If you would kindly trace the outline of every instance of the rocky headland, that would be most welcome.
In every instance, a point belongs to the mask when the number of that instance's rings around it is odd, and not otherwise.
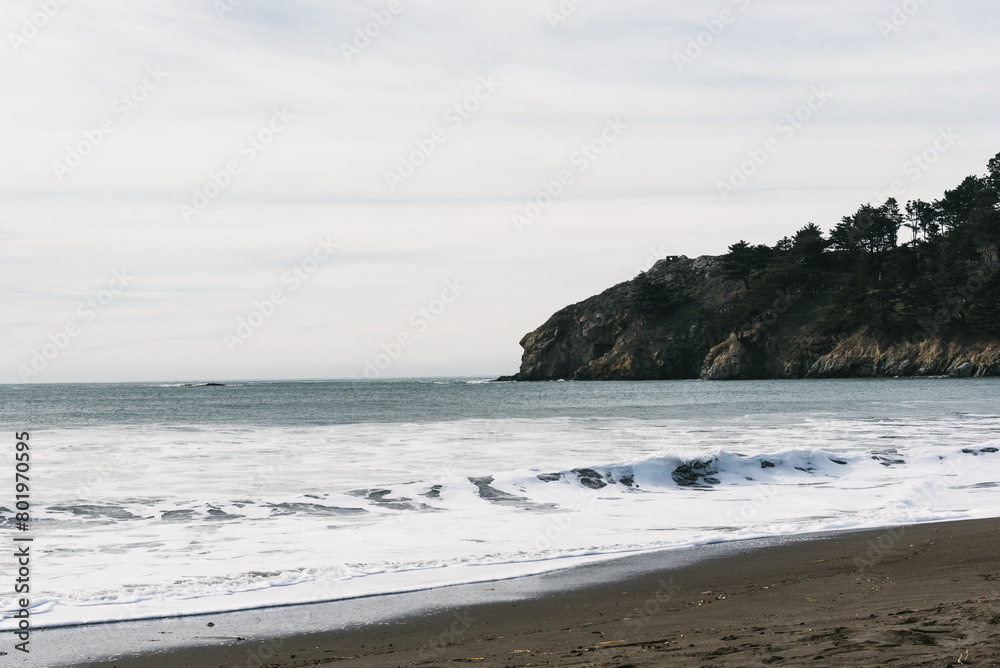
[[[990,337],[944,335],[933,321],[894,336],[874,332],[867,326],[832,333],[827,325],[838,286],[775,290],[770,305],[733,326],[719,328],[717,315],[735,309],[746,289],[741,283],[726,278],[720,270],[721,257],[705,256],[693,259],[682,256],[661,260],[643,275],[555,313],[548,321],[522,338],[523,355],[519,373],[500,380],[533,381],[560,380],[602,380],[607,381],[685,379],[719,380],[936,376],[975,377],[1000,375],[1000,340]],[[651,290],[656,292],[658,305],[653,313],[640,313],[635,295]]]

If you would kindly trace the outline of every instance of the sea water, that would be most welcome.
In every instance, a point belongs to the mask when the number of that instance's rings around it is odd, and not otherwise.
[[[528,575],[636,552],[752,538],[1000,515],[1000,381],[936,379],[710,383],[694,381],[626,383],[496,383],[467,379],[391,381],[265,382],[0,386],[9,473],[0,476],[0,511],[7,545],[16,537],[31,537],[31,620],[33,628],[206,613],[339,599]],[[30,432],[30,525],[25,533],[15,528],[15,432]],[[1,630],[15,628],[13,587],[3,586]],[[0,577],[14,581],[14,550],[4,547]]]

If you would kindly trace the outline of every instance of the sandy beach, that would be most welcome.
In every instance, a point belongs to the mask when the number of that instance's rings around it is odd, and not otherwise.
[[[1000,666],[1000,520],[973,520],[843,534],[763,548],[749,547],[674,569],[654,569],[572,587],[530,599],[444,608],[393,621],[334,632],[246,639],[228,616],[195,618],[218,637],[232,637],[230,642],[199,647],[194,637],[189,648],[74,666],[141,668],[338,665],[347,668],[465,665],[512,668],[524,666],[878,666]],[[257,617],[294,614],[295,608],[259,611]],[[607,575],[615,561],[591,567]]]

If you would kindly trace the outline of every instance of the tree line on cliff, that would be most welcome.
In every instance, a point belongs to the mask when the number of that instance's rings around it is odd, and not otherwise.
[[[864,204],[827,234],[811,223],[773,245],[752,245],[743,240],[730,246],[719,267],[725,278],[741,283],[744,289],[734,305],[712,316],[713,326],[720,331],[735,328],[770,308],[776,296],[831,291],[829,308],[820,326],[831,335],[867,327],[872,334],[915,339],[943,336],[997,337],[1000,333],[1000,153],[989,162],[986,175],[968,177],[933,203],[913,199],[902,208],[894,198],[879,206]],[[648,282],[640,280],[633,292],[632,303],[636,313],[657,314],[669,309],[670,299],[658,296]]]

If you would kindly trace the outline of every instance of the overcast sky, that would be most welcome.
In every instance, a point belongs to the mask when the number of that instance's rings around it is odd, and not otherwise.
[[[797,0],[591,0],[417,1],[405,0],[5,0],[0,7],[0,305],[3,314],[0,382],[209,380],[378,376],[493,376],[518,370],[521,338],[555,311],[632,276],[663,255],[719,254],[737,239],[769,244],[811,221],[825,228],[896,184],[900,199],[938,197],[999,152],[1000,10],[994,0],[843,0],[832,4]],[[927,163],[907,162],[926,151]]]

